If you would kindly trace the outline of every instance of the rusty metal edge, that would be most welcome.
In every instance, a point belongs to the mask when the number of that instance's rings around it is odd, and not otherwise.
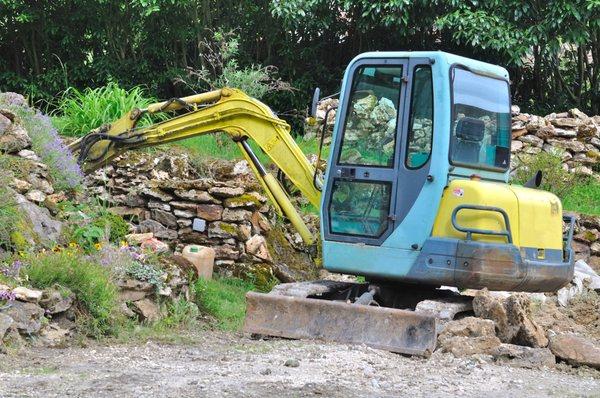
[[[434,351],[437,340],[436,325],[436,318],[430,315],[417,313],[413,311],[382,307],[357,306],[343,302],[275,295],[253,292],[248,292],[246,296],[248,307],[243,329],[247,333],[257,334],[297,339],[305,339],[327,341],[334,341],[349,344],[364,344],[373,348],[404,354],[428,357]],[[426,329],[421,328],[420,333],[427,336],[428,342],[423,348],[412,348],[407,345],[402,346],[385,344],[371,343],[350,339],[332,339],[325,336],[308,336],[300,330],[278,329],[265,324],[259,326],[256,322],[253,303],[260,301],[264,304],[269,303],[276,303],[288,306],[306,306],[322,312],[323,308],[327,311],[346,310],[350,308],[368,317],[372,314],[378,317],[385,316],[391,316],[395,319],[401,319],[409,325],[427,325]]]

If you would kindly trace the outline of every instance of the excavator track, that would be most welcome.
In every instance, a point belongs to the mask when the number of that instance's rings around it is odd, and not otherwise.
[[[449,296],[437,290],[429,290],[419,295],[409,289],[395,289],[383,288],[367,283],[354,283],[323,280],[313,282],[291,283],[276,286],[269,294],[250,292],[246,295],[247,309],[244,331],[248,333],[297,339],[314,339],[355,344],[364,344],[371,347],[409,355],[429,356],[435,348],[437,336],[438,314],[437,308],[446,309],[446,314],[442,318],[449,316],[444,301],[454,310],[450,316],[461,310],[468,309],[455,297]],[[384,302],[410,309],[403,309],[380,306],[372,300],[375,296]],[[419,303],[429,303],[424,310],[419,310]],[[432,305],[441,302],[441,306]]]

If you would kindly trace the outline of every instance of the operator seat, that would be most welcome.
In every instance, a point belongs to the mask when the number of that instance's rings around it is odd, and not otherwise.
[[[457,162],[475,164],[479,163],[482,141],[484,137],[485,127],[484,121],[476,118],[468,117],[464,117],[457,121],[455,132],[455,139],[452,159]]]

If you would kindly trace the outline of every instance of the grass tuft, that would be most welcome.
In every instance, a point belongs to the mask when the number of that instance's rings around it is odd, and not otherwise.
[[[193,287],[196,303],[201,311],[215,318],[218,328],[222,330],[229,331],[239,330],[243,323],[246,309],[245,294],[249,291],[253,289],[253,285],[240,279],[234,278],[222,278],[210,280],[206,280],[201,278],[196,281]]]
[[[28,258],[24,270],[32,286],[39,289],[44,289],[56,284],[66,287],[75,293],[81,309],[84,313],[82,324],[84,332],[94,337],[115,333],[118,294],[116,285],[111,281],[109,269],[101,266],[76,252],[65,251],[57,253],[41,253]]]

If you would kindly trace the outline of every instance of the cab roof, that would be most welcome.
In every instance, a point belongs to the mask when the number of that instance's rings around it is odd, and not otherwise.
[[[429,58],[434,60],[436,65],[446,65],[448,70],[453,65],[460,65],[479,73],[499,77],[508,80],[509,76],[508,71],[504,68],[500,66],[480,61],[457,55],[441,51],[378,51],[374,52],[368,52],[360,54],[353,59],[350,64],[362,59],[369,58]]]

